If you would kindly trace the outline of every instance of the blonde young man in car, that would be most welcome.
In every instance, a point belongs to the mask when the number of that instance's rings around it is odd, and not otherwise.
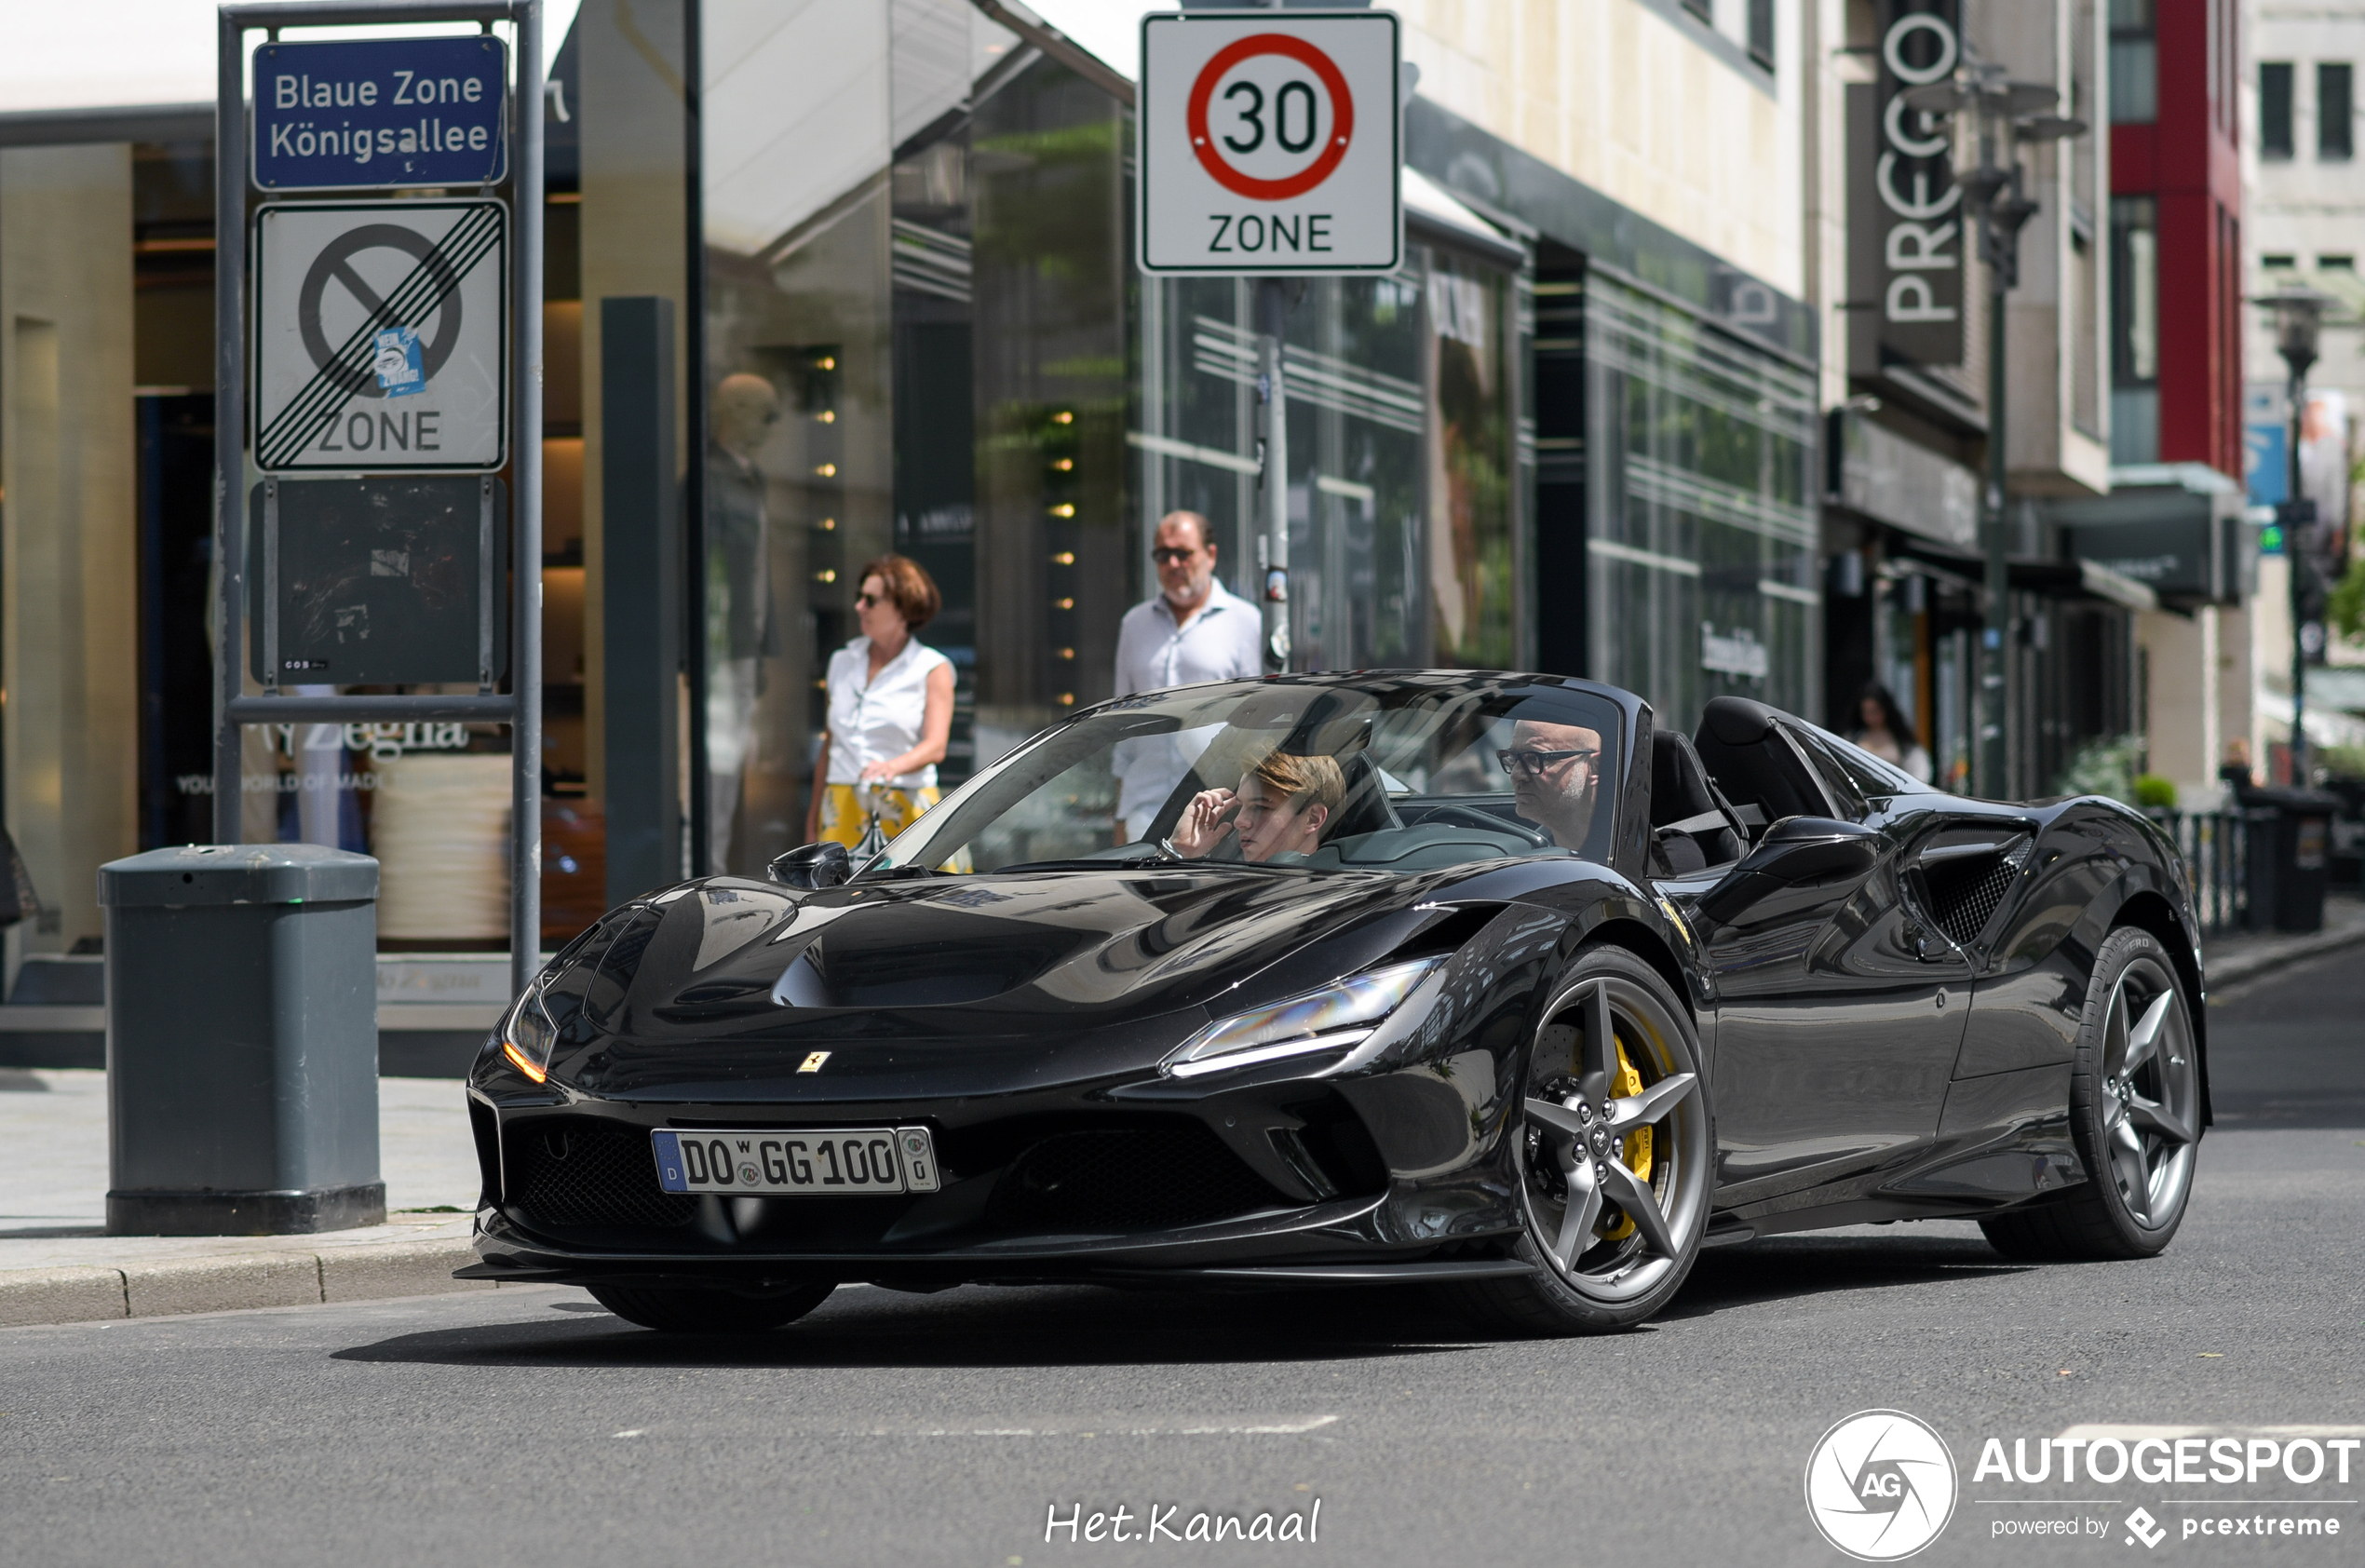
[[[1345,795],[1344,776],[1336,761],[1328,755],[1304,756],[1274,751],[1243,775],[1237,791],[1218,788],[1197,793],[1185,808],[1170,838],[1174,847],[1188,858],[1202,858],[1211,853],[1227,834],[1237,833],[1242,860],[1250,863],[1270,863],[1280,858],[1310,855],[1319,845],[1321,832]]]

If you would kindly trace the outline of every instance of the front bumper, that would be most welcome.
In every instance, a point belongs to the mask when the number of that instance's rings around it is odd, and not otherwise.
[[[1317,1072],[1246,1074],[1217,1088],[1163,1079],[923,1101],[658,1103],[615,1101],[486,1074],[468,1091],[484,1186],[475,1243],[480,1258],[461,1277],[576,1284],[701,1284],[757,1291],[827,1279],[936,1288],[974,1281],[1165,1280],[1212,1285],[1462,1277],[1519,1271],[1507,1252],[1520,1221],[1499,1140],[1476,1139],[1462,1096],[1393,1084],[1393,1073],[1345,1082]],[[734,1197],[663,1194],[649,1137],[655,1129],[916,1126],[930,1129],[943,1181],[938,1193],[843,1197]]]

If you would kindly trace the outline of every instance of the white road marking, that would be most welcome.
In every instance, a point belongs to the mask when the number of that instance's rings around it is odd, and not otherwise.
[[[2091,1441],[2115,1440],[2124,1442],[2151,1439],[2172,1440],[2196,1437],[2268,1437],[2286,1439],[2365,1438],[2365,1426],[2203,1426],[2081,1424],[2073,1426],[2057,1434],[2058,1439]]]
[[[1131,1426],[1121,1423],[1051,1422],[1027,1426],[982,1428],[932,1428],[906,1431],[880,1426],[860,1434],[873,1437],[980,1438],[1142,1437],[1229,1435],[1302,1435],[1329,1426],[1343,1419],[1335,1414],[1292,1417],[1210,1419],[1199,1422],[1153,1426]]]

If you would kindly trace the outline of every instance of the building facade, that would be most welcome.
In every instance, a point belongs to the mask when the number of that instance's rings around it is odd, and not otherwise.
[[[2231,741],[2247,741],[2250,730],[2250,599],[2257,576],[2241,493],[2244,307],[2241,267],[2245,211],[2239,141],[2242,41],[2238,0],[2176,6],[2147,0],[2112,0],[2107,9],[2110,168],[2108,223],[2112,493],[2104,499],[2057,502],[2047,509],[2070,550],[2153,589],[2161,606],[2137,615],[2147,767],[2175,784],[2185,804],[2208,804]]]
[[[1933,115],[1904,103],[1903,94],[1981,63],[2052,91],[2059,115],[2098,121],[2107,96],[2105,16],[2092,0],[1995,7],[1939,0],[1838,0],[1811,8],[1820,29],[1815,208],[1817,297],[1831,341],[1822,388],[1831,431],[1823,534],[1829,602],[1830,723],[1857,728],[1858,695],[1875,683],[1894,696],[1946,787],[1968,790],[1982,721],[1977,683],[1986,622],[1981,509],[1991,441],[2004,441],[2010,599],[2006,614],[2007,794],[2043,794],[2082,746],[2142,727],[2134,615],[2156,602],[2150,589],[2074,555],[2050,508],[2109,493],[2112,416],[2105,313],[2110,297],[2102,226],[2114,147],[2093,132],[2021,149],[2023,194],[2036,210],[2020,233],[2018,280],[2006,298],[2007,392],[2001,430],[1989,405],[1989,322],[1994,296],[1957,177],[1981,155],[1971,115]]]
[[[2357,160],[2356,74],[2365,61],[2365,7],[2306,7],[2250,0],[2244,76],[2248,138],[2242,160],[2250,195],[2245,262],[2249,291],[2258,297],[2302,286],[2331,297],[2331,322],[2322,332],[2301,432],[2301,496],[2314,503],[2318,521],[2295,542],[2273,522],[2273,507],[2289,498],[2290,413],[2283,366],[2265,311],[2253,311],[2247,325],[2249,489],[2262,540],[2250,652],[2257,693],[2252,744],[2261,773],[2280,781],[2289,774],[2291,545],[2297,544],[2304,574],[2300,627],[2311,666],[2325,672],[2308,692],[2308,737],[2313,746],[2365,746],[2365,679],[2350,669],[2365,663],[2365,647],[2325,635],[2324,592],[2356,557],[2358,413],[2365,408],[2365,334],[2355,326],[2365,309],[2358,265],[2365,226],[2365,172]]]
[[[649,735],[648,688],[610,667],[669,624],[685,763],[664,822],[681,821],[679,870],[752,869],[804,838],[828,656],[850,638],[860,563],[893,549],[926,564],[946,599],[925,636],[958,670],[950,784],[1040,724],[1110,694],[1117,621],[1150,590],[1150,530],[1175,507],[1209,517],[1228,586],[1253,586],[1257,476],[1250,286],[1238,280],[1145,278],[1132,261],[1134,7],[957,0],[631,0],[580,7],[555,53],[548,98],[545,399],[546,939],[574,930],[613,893],[601,856],[638,823],[606,823],[608,733]],[[1537,666],[1632,685],[1681,728],[1727,691],[1812,712],[1822,708],[1823,324],[1806,302],[1814,18],[1789,0],[1535,0],[1474,8],[1439,2],[1399,7],[1417,88],[1404,104],[1406,249],[1393,275],[1310,282],[1287,317],[1292,640],[1298,666]],[[146,845],[206,837],[210,798],[212,316],[211,104],[194,101],[104,114],[62,103],[0,119],[0,461],[6,462],[6,810],[46,908],[7,938],[12,966],[97,946],[91,868]],[[385,944],[446,953],[500,945],[507,739],[494,725],[252,727],[241,792],[247,838],[331,841],[380,856]],[[672,508],[686,538],[678,589],[608,566]],[[653,415],[652,353],[673,362],[670,412]]]

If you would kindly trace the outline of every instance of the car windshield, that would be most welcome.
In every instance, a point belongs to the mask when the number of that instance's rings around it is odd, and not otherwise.
[[[1624,716],[1615,702],[1585,691],[1519,676],[1398,675],[1338,681],[1241,682],[1175,689],[1115,700],[1033,737],[898,835],[864,876],[919,869],[952,873],[1200,860],[1305,871],[1417,872],[1507,857],[1574,854],[1606,860],[1613,839]]]

